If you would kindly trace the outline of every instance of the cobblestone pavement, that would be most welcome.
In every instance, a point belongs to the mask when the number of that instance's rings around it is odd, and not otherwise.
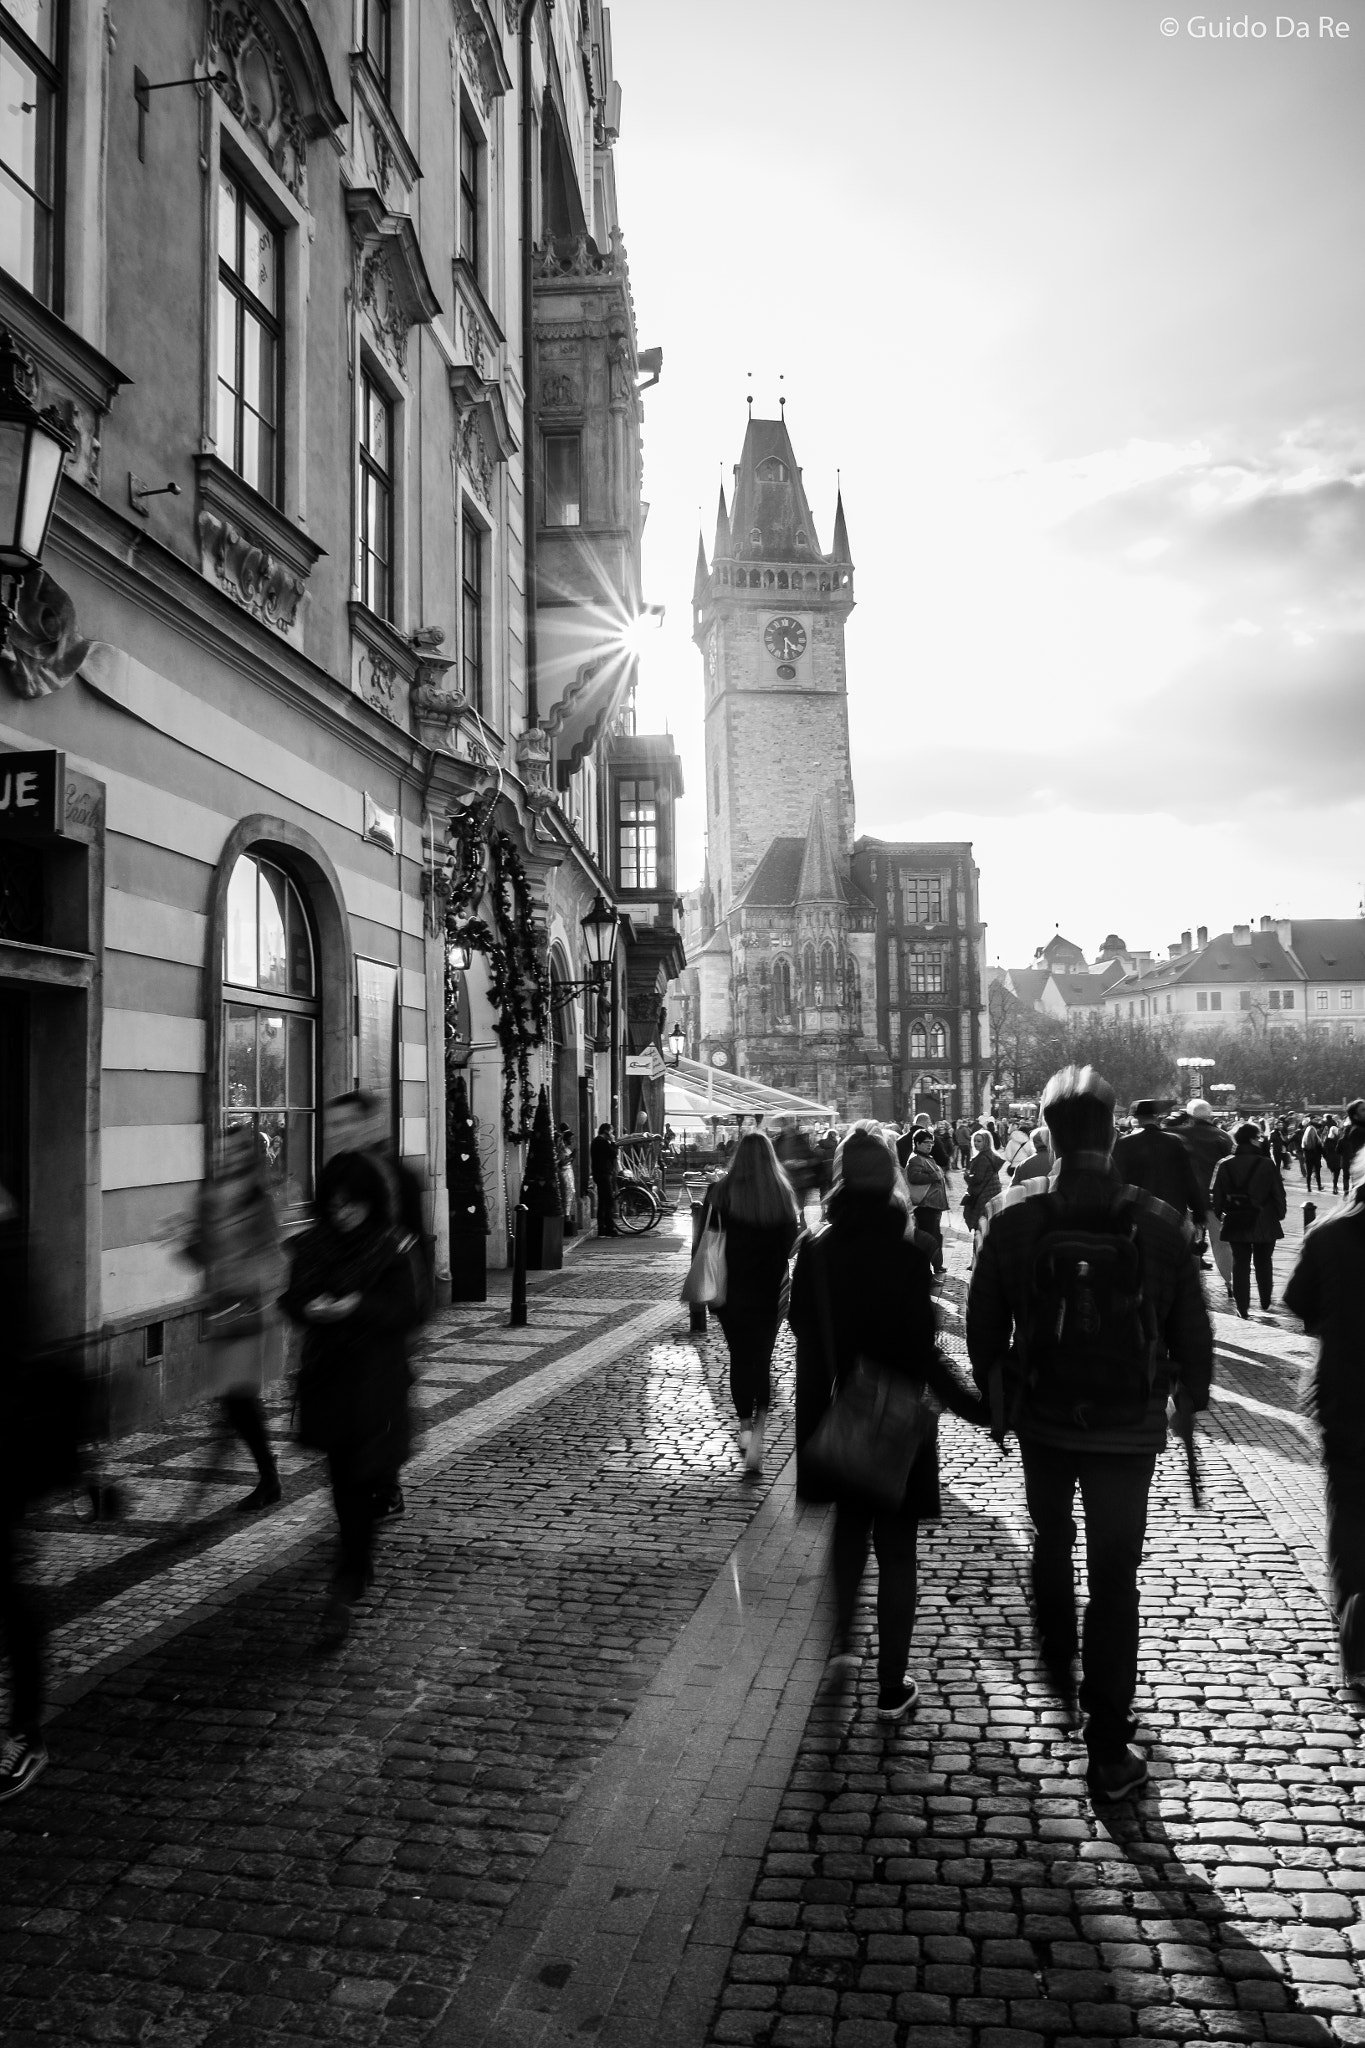
[[[1154,1779],[1143,1799],[1100,1822],[1084,1796],[1078,1735],[1040,1687],[1030,1644],[1017,1464],[951,1421],[945,1431],[946,1517],[922,1541],[918,1713],[896,1733],[879,1727],[870,1659],[837,1691],[825,1670],[824,1513],[797,1512],[791,1496],[789,1339],[779,1351],[776,1441],[760,1484],[739,1475],[718,1338],[690,1342],[674,1298],[686,1250],[679,1236],[581,1245],[559,1275],[534,1277],[529,1330],[507,1331],[505,1300],[434,1324],[420,1392],[427,1429],[406,1476],[408,1514],[385,1528],[376,1587],[339,1655],[311,1647],[332,1538],[316,1461],[292,1454],[283,1508],[249,1521],[230,1512],[249,1476],[216,1469],[208,1416],[117,1447],[134,1517],[88,1528],[54,1505],[36,1538],[56,1617],[51,1768],[0,1820],[0,2039],[130,2041],[171,2048],[324,2040],[502,2048],[580,2041],[685,2048],[735,2041],[845,2048],[1008,2048],[1132,2041],[1365,2041],[1365,1802],[1360,1707],[1336,1689],[1335,1642],[1321,1595],[1321,1492],[1313,1439],[1296,1408],[1306,1344],[1277,1312],[1242,1323],[1217,1308],[1220,1386],[1204,1434],[1206,1507],[1194,1514],[1173,1457],[1159,1468],[1143,1588],[1142,1733]],[[955,1237],[944,1302],[947,1342],[955,1344],[966,1246]]]

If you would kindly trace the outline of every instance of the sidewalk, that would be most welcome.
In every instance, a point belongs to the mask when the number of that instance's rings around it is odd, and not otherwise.
[[[1365,2041],[1365,1793],[1360,1708],[1336,1692],[1334,1639],[1320,1592],[1321,1513],[1315,1447],[1294,1405],[1307,1346],[1275,1317],[1243,1323],[1217,1309],[1220,1388],[1205,1431],[1206,1508],[1192,1513],[1177,1460],[1161,1463],[1149,1535],[1140,1702],[1153,1788],[1101,1826],[1083,1793],[1081,1745],[1033,1667],[1018,1464],[949,1419],[944,1435],[945,1519],[924,1533],[914,1664],[923,1700],[903,1729],[880,1727],[868,1657],[841,1692],[826,1679],[825,1516],[795,1509],[790,1461],[790,1338],[780,1344],[773,1455],[758,1486],[740,1476],[719,1338],[689,1341],[675,1291],[686,1260],[685,1219],[655,1239],[583,1243],[559,1275],[534,1276],[528,1330],[507,1331],[505,1303],[447,1313],[433,1328],[421,1391],[428,1431],[405,1475],[408,1514],[384,1528],[377,1587],[339,1657],[311,1648],[332,1536],[316,1461],[293,1458],[284,1509],[250,1520],[230,1512],[250,1474],[214,1479],[193,1541],[177,1549],[174,1522],[204,1472],[206,1434],[189,1426],[119,1447],[138,1519],[83,1531],[57,1509],[42,1542],[60,1611],[49,1772],[0,1817],[0,2034],[6,2042],[124,2040],[181,2048],[330,2040],[487,2048],[582,2042],[688,2048],[739,2041],[799,2048],[1031,2048],[1124,2041]],[[966,1244],[952,1241],[944,1336],[956,1348]]]

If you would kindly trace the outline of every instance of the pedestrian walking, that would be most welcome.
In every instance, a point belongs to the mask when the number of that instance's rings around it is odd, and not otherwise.
[[[1355,1163],[1365,1144],[1365,1098],[1357,1098],[1346,1105],[1346,1119],[1340,1142],[1340,1152],[1343,1194],[1349,1192]]]
[[[981,1128],[972,1134],[972,1153],[965,1172],[966,1184],[962,1212],[964,1224],[972,1231],[976,1229],[987,1207],[1001,1192],[1001,1172],[1004,1161],[994,1150],[989,1132]]]
[[[989,1414],[977,1391],[960,1379],[936,1346],[929,1259],[908,1234],[908,1199],[891,1149],[870,1131],[855,1126],[841,1146],[827,1209],[828,1226],[800,1247],[793,1278],[790,1319],[797,1341],[796,1422],[798,1491],[807,1499],[825,1496],[802,1453],[837,1393],[862,1358],[906,1376],[960,1416],[984,1426]],[[835,1655],[850,1654],[857,1595],[871,1542],[878,1564],[877,1619],[878,1717],[900,1721],[915,1704],[919,1687],[906,1673],[916,1608],[918,1524],[941,1514],[937,1431],[931,1429],[911,1465],[900,1506],[889,1511],[848,1495],[836,1501],[832,1556],[836,1603]]]
[[[1003,1153],[1005,1176],[1013,1180],[1018,1167],[1032,1154],[1032,1132],[1026,1123],[1019,1121],[1012,1126],[1004,1142]]]
[[[316,1224],[296,1243],[284,1307],[305,1332],[298,1386],[299,1440],[326,1453],[339,1534],[339,1557],[322,1621],[321,1640],[332,1647],[348,1634],[353,1607],[371,1581],[379,1486],[401,1469],[410,1449],[408,1333],[417,1322],[419,1309],[413,1264],[402,1231],[390,1222],[388,1188],[378,1164],[363,1153],[346,1153],[331,1159],[319,1179]]]
[[[1209,1196],[1213,1173],[1221,1159],[1232,1156],[1234,1146],[1231,1137],[1217,1125],[1211,1105],[1202,1097],[1188,1101],[1181,1116],[1168,1121],[1168,1127],[1185,1147],[1190,1157],[1201,1196],[1205,1244],[1230,1297],[1232,1293],[1232,1250],[1224,1242],[1219,1220],[1210,1207]]]
[[[1232,1255],[1232,1293],[1239,1317],[1249,1317],[1250,1286],[1253,1263],[1261,1309],[1268,1312],[1273,1298],[1273,1256],[1275,1243],[1284,1236],[1282,1221],[1288,1208],[1282,1176],[1268,1153],[1261,1150],[1256,1125],[1243,1122],[1234,1133],[1235,1152],[1219,1163],[1211,1180],[1210,1203]]]
[[[573,1134],[569,1124],[561,1122],[556,1130],[555,1155],[561,1210],[566,1235],[576,1234],[578,1224]]]
[[[953,1134],[958,1166],[964,1173],[970,1161],[972,1148],[972,1127],[967,1118],[963,1117],[958,1119],[953,1129]]]
[[[1089,1787],[1097,1801],[1120,1801],[1146,1784],[1147,1764],[1130,1746],[1140,1627],[1138,1580],[1155,1459],[1167,1440],[1167,1401],[1173,1398],[1182,1432],[1209,1400],[1213,1337],[1187,1227],[1145,1191],[1125,1186],[1113,1162],[1114,1092],[1093,1069],[1069,1067],[1051,1077],[1041,1107],[1059,1163],[1050,1181],[1011,1190],[985,1225],[965,1312],[967,1348],[978,1384],[992,1395],[995,1428],[1017,1433],[1034,1540],[1031,1577],[1042,1664],[1056,1690],[1071,1697],[1077,1633],[1072,1555],[1077,1535],[1072,1506],[1079,1487],[1084,1514],[1088,1597],[1080,1643]]]
[[[1012,1184],[1016,1187],[1033,1179],[1045,1179],[1050,1175],[1053,1163],[1049,1137],[1046,1126],[1039,1126],[1031,1132],[1031,1153],[1022,1159],[1015,1169]]]
[[[589,1163],[596,1193],[597,1215],[597,1235],[602,1238],[618,1235],[615,1220],[615,1198],[619,1168],[619,1148],[613,1128],[609,1123],[602,1123],[590,1146]]]
[[[1330,1173],[1333,1193],[1338,1193],[1341,1173],[1342,1134],[1334,1117],[1329,1119],[1322,1138],[1324,1168]]]
[[[726,1175],[707,1190],[701,1223],[703,1233],[715,1218],[725,1230],[726,1299],[715,1311],[729,1351],[731,1395],[739,1425],[739,1445],[746,1473],[756,1475],[762,1471],[766,1425],[771,1402],[771,1361],[789,1290],[789,1261],[802,1227],[802,1206],[767,1134],[757,1129],[741,1135]]]
[[[1306,1192],[1313,1192],[1315,1179],[1318,1192],[1322,1192],[1322,1176],[1323,1146],[1321,1134],[1316,1123],[1309,1121],[1304,1127],[1300,1143],[1300,1158]]]
[[[1320,1346],[1309,1402],[1320,1429],[1325,1486],[1328,1598],[1339,1633],[1342,1683],[1365,1690],[1365,1287],[1365,1189],[1361,1187],[1347,1206],[1308,1232],[1284,1292],[1285,1304]]]
[[[944,1270],[945,1259],[942,1242],[942,1223],[949,1204],[949,1194],[946,1178],[937,1158],[933,1132],[921,1129],[914,1132],[912,1152],[903,1169],[915,1229],[931,1242],[923,1247],[928,1253],[933,1270],[938,1274]]]
[[[204,1392],[218,1400],[222,1443],[238,1437],[252,1454],[258,1483],[237,1504],[239,1511],[257,1511],[279,1503],[282,1489],[261,1398],[265,1383],[280,1371],[281,1331],[276,1304],[286,1277],[275,1210],[267,1182],[267,1169],[251,1124],[239,1124],[222,1132],[218,1158],[201,1186],[192,1234],[182,1249],[203,1268],[208,1304],[203,1317],[206,1357]]]
[[[1163,1201],[1198,1231],[1202,1226],[1207,1203],[1188,1150],[1174,1134],[1160,1129],[1158,1103],[1141,1098],[1130,1105],[1135,1129],[1116,1140],[1113,1151],[1114,1164],[1123,1180]]]

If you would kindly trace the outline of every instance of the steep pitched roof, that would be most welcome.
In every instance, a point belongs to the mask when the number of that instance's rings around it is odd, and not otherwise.
[[[734,559],[789,561],[820,558],[815,528],[784,420],[761,420],[749,418],[737,473],[727,552]]]
[[[1050,969],[1012,968],[1007,970],[1007,980],[1009,988],[1020,1002],[1034,1007],[1041,999],[1051,977]]]
[[[703,539],[699,532],[697,561],[694,576],[693,605],[704,603],[709,587],[709,577]]]
[[[843,901],[843,894],[830,845],[822,804],[817,800],[813,805],[803,855],[798,884],[797,900],[804,902]]]
[[[1293,920],[1291,925],[1292,951],[1310,980],[1357,982],[1365,980],[1365,918]]]
[[[728,556],[730,551],[730,524],[726,506],[723,484],[718,490],[718,507],[712,559],[713,563],[719,558]]]
[[[841,490],[837,494],[832,555],[831,559],[835,562],[852,566],[852,558],[849,543]]]
[[[1039,956],[1053,966],[1067,962],[1084,963],[1084,950],[1057,932],[1039,951]]]
[[[764,853],[739,900],[741,907],[790,907],[796,903],[806,841],[797,836],[781,836],[773,839]]]
[[[1085,972],[1073,971],[1061,973],[1054,977],[1056,987],[1064,1002],[1070,1007],[1095,1004],[1124,977],[1124,970],[1115,962],[1110,962],[1099,968]]]
[[[1253,932],[1249,944],[1238,944],[1229,931],[1218,935],[1197,953],[1176,963],[1169,982],[1173,985],[1202,986],[1242,983],[1278,983],[1303,980],[1302,971],[1280,943],[1277,933]]]

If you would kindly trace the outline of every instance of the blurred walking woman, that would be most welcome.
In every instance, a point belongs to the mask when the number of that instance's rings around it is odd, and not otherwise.
[[[323,1643],[338,1644],[348,1632],[352,1607],[371,1580],[378,1484],[398,1471],[410,1448],[408,1393],[411,1378],[404,1338],[419,1316],[415,1280],[407,1247],[390,1223],[388,1190],[382,1170],[364,1153],[344,1153],[330,1160],[318,1182],[317,1221],[296,1246],[284,1307],[305,1332],[298,1391],[300,1441],[326,1452],[339,1532],[339,1558],[322,1624]]]
[[[724,1224],[726,1237],[726,1303],[715,1312],[729,1349],[731,1394],[740,1425],[739,1442],[747,1473],[761,1473],[770,1389],[771,1361],[783,1310],[790,1256],[802,1226],[799,1201],[766,1133],[756,1130],[741,1135],[726,1175],[708,1189],[703,1217],[703,1229],[715,1213]]]
[[[892,1150],[872,1131],[856,1127],[843,1143],[827,1208],[828,1227],[802,1245],[796,1264],[789,1317],[797,1339],[796,1420],[798,1491],[806,1498],[823,1496],[817,1483],[803,1468],[803,1450],[840,1385],[861,1358],[908,1375],[961,1417],[985,1425],[987,1406],[936,1348],[929,1258],[908,1236],[909,1202]],[[917,1523],[941,1514],[936,1429],[917,1451],[899,1508],[887,1511],[855,1497],[837,1499],[832,1555],[836,1597],[836,1654],[848,1654],[857,1595],[871,1540],[877,1559],[878,1715],[896,1721],[912,1708],[919,1689],[906,1673],[916,1605]]]

